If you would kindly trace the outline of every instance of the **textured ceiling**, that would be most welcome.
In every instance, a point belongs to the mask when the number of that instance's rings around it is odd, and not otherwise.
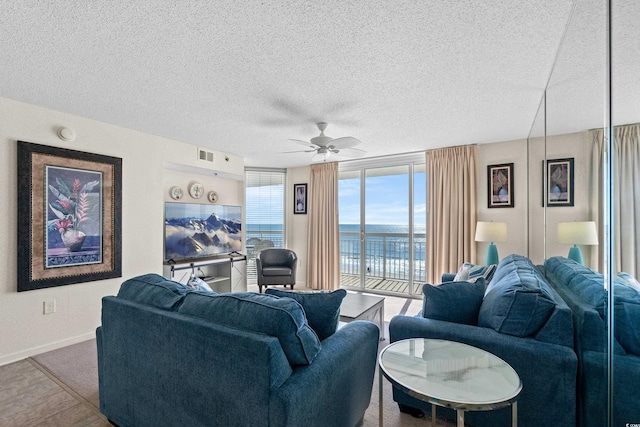
[[[310,139],[318,134],[315,121],[329,121],[328,136],[357,136],[370,157],[453,145],[502,141],[527,137],[572,8],[571,0],[441,0],[417,1],[327,0],[320,1],[156,0],[93,2],[85,0],[0,0],[1,79],[0,96],[86,117],[153,134],[243,156],[248,166],[287,167],[310,164],[310,153],[281,155],[277,153],[302,148],[287,139]]]

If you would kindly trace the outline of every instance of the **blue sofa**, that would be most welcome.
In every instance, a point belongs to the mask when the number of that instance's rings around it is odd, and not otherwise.
[[[465,343],[488,351],[503,359],[515,369],[524,385],[518,400],[518,423],[519,427],[560,426],[575,427],[577,357],[573,348],[573,325],[571,311],[563,300],[545,280],[528,258],[518,255],[509,255],[501,261],[485,290],[483,279],[474,284],[467,282],[450,282],[434,286],[427,284],[423,286],[424,300],[423,312],[416,316],[396,316],[392,318],[389,328],[391,342],[416,337],[450,340]],[[511,408],[503,408],[493,411],[465,413],[465,423],[475,426],[497,427],[511,425]],[[419,409],[428,414],[431,406],[394,388],[394,400],[402,405]],[[455,420],[454,410],[438,407],[438,414]]]
[[[121,427],[136,426],[360,426],[371,397],[378,345],[379,330],[376,324],[363,321],[351,322],[320,341],[307,321],[303,305],[291,298],[251,293],[215,293],[193,290],[154,274],[149,274],[124,281],[117,296],[104,297],[102,303],[102,324],[97,330],[100,411],[111,421]],[[338,295],[338,309],[342,296]]]
[[[575,347],[579,362],[577,389],[578,403],[578,425],[588,427],[599,427],[607,425],[607,401],[608,397],[607,374],[607,335],[606,312],[607,299],[603,275],[564,257],[552,257],[545,262],[543,270],[550,284],[554,286],[573,311],[575,330]],[[635,289],[614,278],[613,293],[614,297],[613,382],[613,426],[623,426],[640,422],[640,401],[635,393],[640,383],[640,293]]]

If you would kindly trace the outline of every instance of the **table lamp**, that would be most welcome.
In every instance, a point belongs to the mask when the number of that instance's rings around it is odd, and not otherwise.
[[[494,242],[507,242],[507,224],[504,222],[486,222],[478,221],[476,228],[475,241],[480,242],[490,242],[490,243],[487,249],[485,265],[498,264],[499,261],[497,248]]]
[[[598,245],[598,237],[595,221],[588,221],[580,222],[574,221],[572,222],[563,222],[558,224],[557,231],[557,239],[559,244],[569,244],[573,245],[569,251],[568,258],[573,260],[584,266],[584,261],[581,249],[576,245]]]

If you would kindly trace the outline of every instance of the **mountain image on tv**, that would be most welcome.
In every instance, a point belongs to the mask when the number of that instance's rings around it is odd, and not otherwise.
[[[242,250],[242,240],[241,236],[242,226],[242,211],[240,206],[194,204],[176,203],[166,202],[165,207],[165,260],[172,260],[176,261],[184,259],[205,257],[233,252]]]

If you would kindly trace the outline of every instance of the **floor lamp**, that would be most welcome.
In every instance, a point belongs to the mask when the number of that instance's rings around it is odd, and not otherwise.
[[[582,251],[577,245],[598,245],[598,237],[595,221],[588,221],[580,222],[574,221],[572,222],[563,222],[558,224],[557,231],[557,239],[559,244],[569,244],[573,245],[569,251],[568,258],[573,260],[582,265],[584,265],[584,261]]]
[[[475,241],[478,242],[491,242],[490,243],[487,249],[485,265],[498,264],[499,260],[497,248],[494,242],[507,242],[507,224],[504,222],[486,222],[478,221],[476,228]]]

